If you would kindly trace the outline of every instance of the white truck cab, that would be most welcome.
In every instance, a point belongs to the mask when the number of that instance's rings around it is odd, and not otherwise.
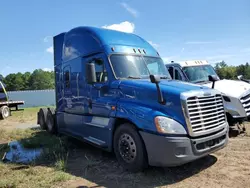
[[[166,68],[167,67],[173,79],[185,81],[205,86],[212,88],[212,83],[207,76],[212,75],[216,76],[218,80],[214,84],[214,89],[218,90],[223,94],[224,102],[228,120],[231,125],[233,125],[236,123],[240,123],[247,119],[250,120],[250,84],[246,82],[239,80],[234,80],[220,79],[212,66],[205,60],[194,60],[190,61],[186,61],[175,63],[166,64]]]

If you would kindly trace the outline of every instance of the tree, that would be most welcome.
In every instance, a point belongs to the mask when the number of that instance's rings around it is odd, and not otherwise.
[[[31,74],[30,72],[25,72],[22,76],[24,84],[24,89],[26,90],[30,89],[29,81]]]
[[[45,71],[38,69],[39,70],[35,70],[31,75],[29,81],[30,89],[35,90],[49,89],[53,89],[54,87],[54,83],[53,72]]]

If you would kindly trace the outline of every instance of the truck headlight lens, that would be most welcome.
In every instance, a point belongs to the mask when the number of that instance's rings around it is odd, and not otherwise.
[[[155,118],[155,124],[158,132],[160,133],[177,134],[186,134],[186,131],[182,125],[174,120],[163,116],[158,116],[156,117]]]

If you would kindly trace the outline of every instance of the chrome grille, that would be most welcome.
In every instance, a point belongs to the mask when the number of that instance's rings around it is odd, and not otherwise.
[[[209,96],[191,97],[187,98],[186,105],[187,103],[187,112],[189,117],[189,121],[191,130],[193,136],[196,136],[206,134],[217,130],[224,127],[226,122],[226,118],[224,108],[222,97],[221,95],[217,94],[218,95]]]
[[[241,102],[246,112],[247,116],[250,116],[250,94],[249,94],[245,96],[240,99]]]

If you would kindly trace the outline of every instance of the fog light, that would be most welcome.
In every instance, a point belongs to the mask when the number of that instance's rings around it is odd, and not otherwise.
[[[186,154],[186,148],[184,147],[178,147],[177,149],[176,147],[175,154],[175,155],[180,157],[181,156],[187,155]]]

